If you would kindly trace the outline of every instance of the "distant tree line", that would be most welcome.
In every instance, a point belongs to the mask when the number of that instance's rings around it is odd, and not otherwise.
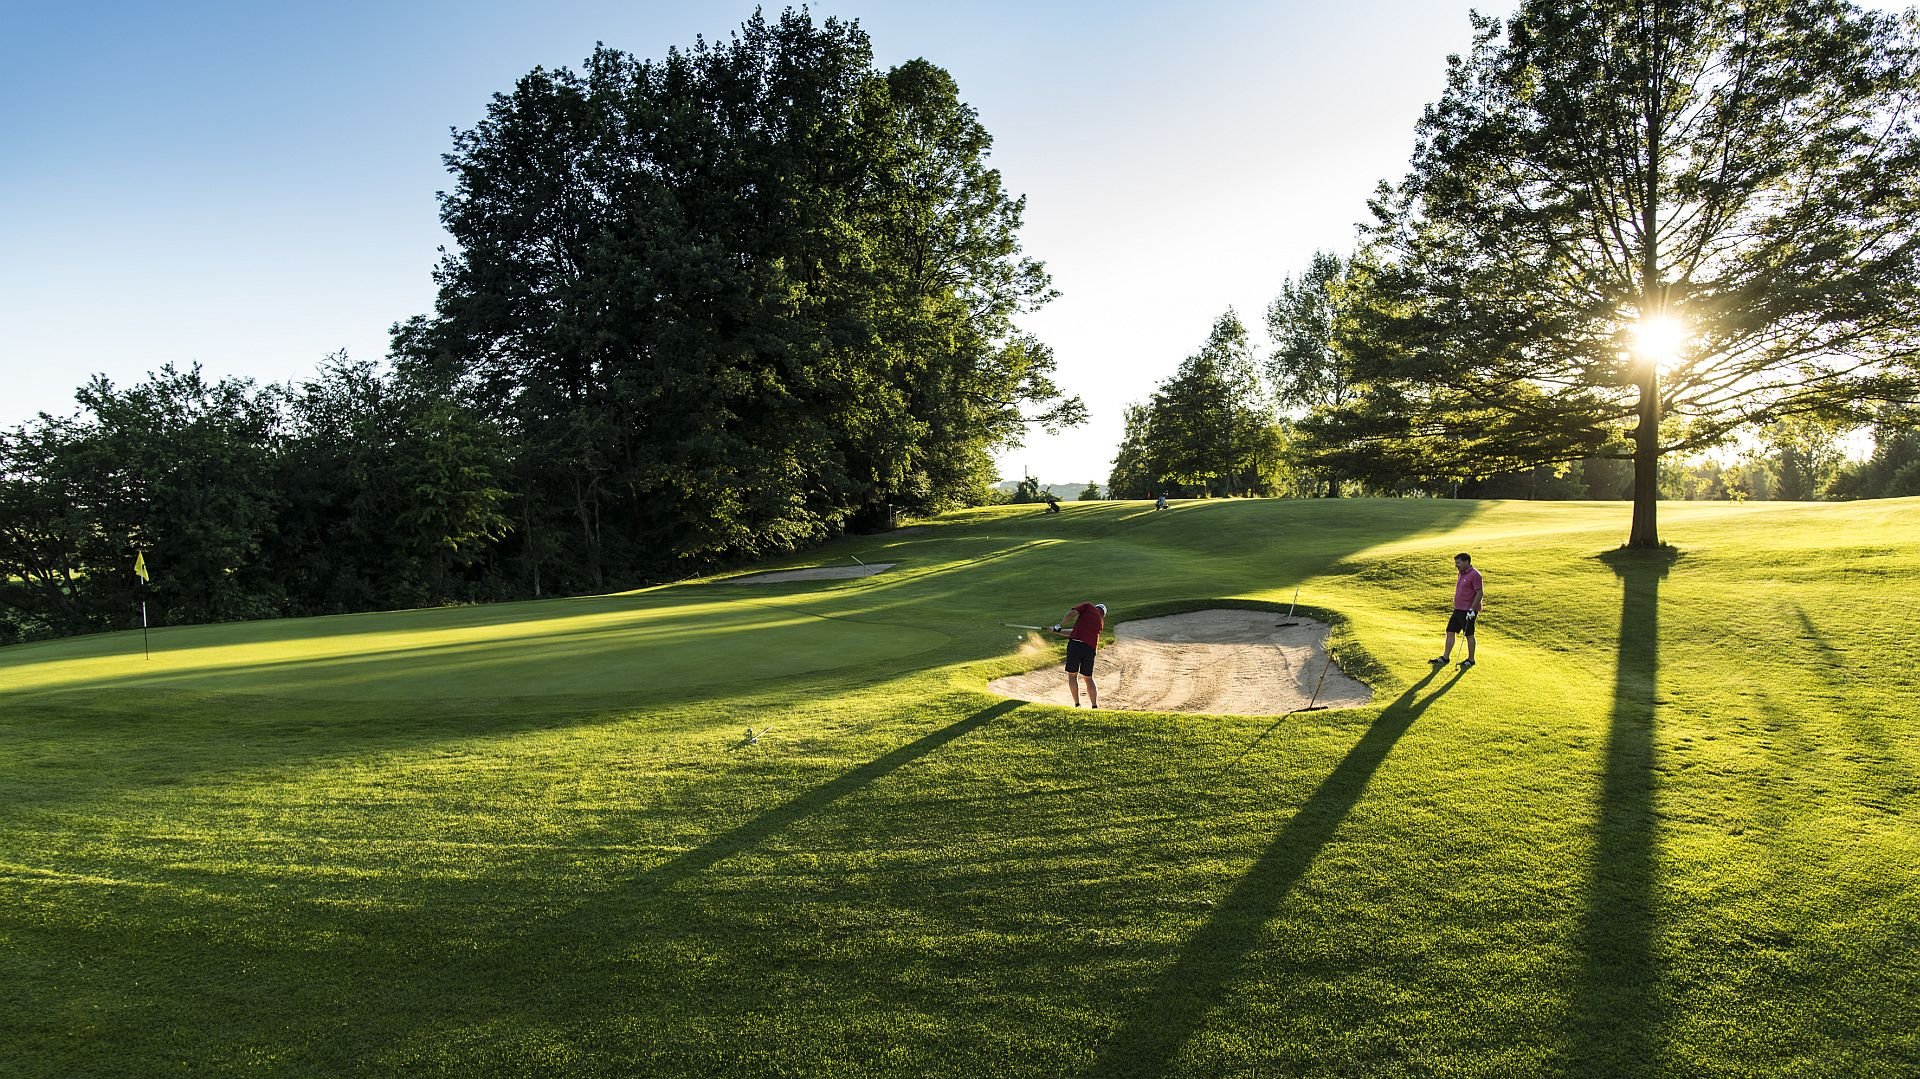
[[[1054,386],[1052,353],[1013,322],[1054,296],[1047,273],[1018,243],[1024,207],[986,163],[992,140],[946,70],[920,59],[881,71],[859,26],[790,10],[773,19],[757,13],[730,37],[644,60],[601,46],[579,71],[536,69],[491,101],[484,120],[454,137],[440,217],[455,241],[438,266],[436,309],[395,327],[391,366],[333,358],[310,383],[262,387],[169,368],[128,389],[90,382],[73,417],[46,417],[0,435],[0,637],[42,636],[126,625],[134,605],[133,552],[147,551],[155,612],[177,623],[582,591],[654,580],[988,497],[994,448],[1014,443],[1031,422],[1050,429],[1083,421],[1084,406]]]
[[[1287,278],[1267,314],[1271,350],[1255,376],[1245,329],[1231,311],[1220,318],[1202,351],[1184,361],[1147,401],[1129,406],[1105,498],[1216,497],[1233,494],[1281,497],[1397,496],[1631,501],[1637,479],[1630,456],[1595,454],[1525,466],[1510,459],[1489,460],[1477,469],[1450,455],[1418,460],[1339,437],[1343,406],[1372,392],[1336,321],[1356,287],[1345,280],[1349,263],[1336,253],[1319,252],[1303,275]],[[1820,415],[1790,415],[1749,428],[1713,447],[1718,452],[1668,456],[1660,462],[1658,497],[1685,500],[1843,500],[1920,495],[1920,422],[1911,409],[1882,405],[1867,425]],[[1871,452],[1863,459],[1850,458],[1847,444],[1870,438]],[[1237,370],[1238,378],[1219,378],[1220,370]]]
[[[1044,484],[1035,476],[1028,474],[1016,482],[996,484],[982,504],[993,505],[1016,505],[1065,500],[1086,501],[1102,501],[1103,493],[1097,482],[1090,481],[1085,484]]]
[[[493,544],[508,531],[507,493],[497,485],[509,453],[498,432],[482,417],[399,377],[337,355],[310,382],[259,388],[244,380],[207,381],[198,370],[165,369],[126,389],[96,378],[77,393],[81,411],[0,432],[0,636],[11,639],[125,626],[138,600],[132,569],[135,551],[144,552],[152,575],[151,605],[170,622],[198,622],[408,606],[487,594],[481,571]]]

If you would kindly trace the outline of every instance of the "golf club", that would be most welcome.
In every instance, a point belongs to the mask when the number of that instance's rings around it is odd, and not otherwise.
[[[857,563],[863,567],[867,565],[856,556],[850,555],[848,556]]]
[[[1003,627],[1040,631],[1044,631],[1047,627],[1031,625],[1008,623],[1001,623]]]

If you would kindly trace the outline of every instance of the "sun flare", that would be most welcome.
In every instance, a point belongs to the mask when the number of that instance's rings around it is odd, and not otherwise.
[[[1688,340],[1687,328],[1680,320],[1664,315],[1653,315],[1640,320],[1633,327],[1634,351],[1641,358],[1650,361],[1662,369],[1672,367],[1682,359]]]

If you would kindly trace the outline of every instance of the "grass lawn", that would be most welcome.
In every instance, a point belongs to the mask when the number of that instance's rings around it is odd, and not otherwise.
[[[1829,505],[1665,504],[1662,525],[1678,559],[1605,556],[1626,534],[1625,504],[1357,501],[1065,504],[1059,516],[1013,507],[952,515],[905,534],[847,540],[769,569],[861,560],[899,563],[879,577],[747,587],[698,582],[607,597],[156,631],[146,661],[138,632],[0,649],[0,1075],[1428,1076],[1892,1076],[1920,1074],[1920,600],[1920,499]],[[1115,619],[1209,601],[1286,603],[1298,585],[1302,604],[1342,616],[1335,651],[1376,689],[1374,707],[1277,719],[1085,711],[1004,701],[983,692],[987,679],[1033,664],[999,622],[1052,622],[1080,599],[1106,601]],[[1476,670],[1432,670],[1459,549],[1484,570],[1490,595]]]

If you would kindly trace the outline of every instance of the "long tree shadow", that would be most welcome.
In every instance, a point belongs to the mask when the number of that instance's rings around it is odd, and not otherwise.
[[[1009,699],[981,710],[855,768],[693,848],[648,871],[642,879],[656,887],[666,887],[706,869],[736,853],[755,847],[770,837],[852,793],[1021,706],[1024,702]]]
[[[1641,552],[1621,550],[1603,557],[1620,578],[1623,586],[1613,705],[1595,839],[1594,858],[1584,897],[1586,919],[1577,941],[1584,965],[1571,1008],[1570,1073],[1614,1078],[1658,1072],[1659,1032],[1665,1009],[1658,984],[1660,972],[1654,945],[1655,813],[1653,803],[1654,729],[1659,658],[1658,592],[1675,556],[1671,551]]]
[[[1423,711],[1460,681],[1460,671],[1423,698],[1420,694],[1441,672],[1437,667],[1388,705],[1289,821],[1184,948],[1176,962],[1103,1047],[1091,1074],[1097,1076],[1156,1076],[1164,1073],[1175,1054],[1202,1026],[1206,1016],[1263,935],[1264,927],[1357,803],[1383,759]]]
[[[1823,663],[1822,675],[1832,682],[1838,673],[1847,671],[1851,665],[1845,653],[1832,645],[1812,620],[1804,608],[1798,604],[1789,604],[1802,630],[1799,639],[1807,642],[1810,648],[1818,654]]]
[[[1818,654],[1819,662],[1812,670],[1827,683],[1833,696],[1849,700],[1849,707],[1838,709],[1837,714],[1845,729],[1869,755],[1863,762],[1868,771],[1877,774],[1885,784],[1883,796],[1893,801],[1900,800],[1920,786],[1913,773],[1896,750],[1896,743],[1882,724],[1882,717],[1871,708],[1859,706],[1855,681],[1859,671],[1870,666],[1874,659],[1854,660],[1845,648],[1834,646],[1800,604],[1789,604],[1803,631],[1799,638]]]

